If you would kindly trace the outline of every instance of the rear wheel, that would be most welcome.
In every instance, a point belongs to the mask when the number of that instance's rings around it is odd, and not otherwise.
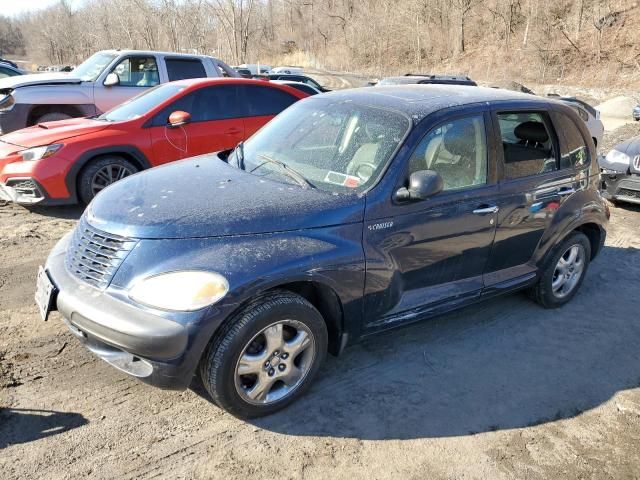
[[[578,291],[586,274],[591,256],[591,247],[589,239],[583,234],[579,232],[574,232],[568,237],[555,249],[553,254],[545,264],[538,282],[531,292],[534,299],[545,308],[557,308],[569,302]]]
[[[137,172],[138,168],[131,162],[119,156],[105,156],[91,161],[82,171],[78,180],[78,190],[80,199],[83,203],[87,204],[102,190],[113,183]]]
[[[313,381],[326,354],[328,338],[325,322],[319,312],[305,299],[294,293],[282,291],[269,294],[258,299],[237,314],[212,341],[201,360],[200,374],[203,384],[216,404],[238,417],[256,417],[271,414],[283,408],[304,393]]]

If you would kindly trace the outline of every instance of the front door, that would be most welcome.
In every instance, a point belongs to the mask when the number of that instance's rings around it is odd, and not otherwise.
[[[188,93],[157,114],[152,121],[151,134],[155,164],[161,164],[180,159],[233,148],[246,137],[243,119],[244,113],[244,105],[239,96],[239,87],[231,84],[204,87],[192,92]],[[185,111],[191,115],[191,121],[185,125],[173,128],[168,125],[168,117],[175,111]]]
[[[118,75],[119,80],[119,84],[111,86],[104,86],[103,83],[97,82],[94,87],[94,99],[97,110],[103,113],[128,100],[152,87],[160,84],[159,73],[155,56],[128,56],[121,61],[108,73],[114,73]]]
[[[434,313],[479,296],[483,287],[483,274],[493,243],[497,213],[493,201],[498,188],[495,183],[494,160],[487,150],[487,135],[490,119],[487,114],[479,113],[448,120],[431,129],[418,144],[410,159],[405,179],[417,170],[436,170],[444,179],[444,190],[430,199],[393,206],[393,216],[385,218],[366,218],[364,232],[364,244],[366,260],[365,314],[369,329],[377,329],[420,318],[428,313]]]

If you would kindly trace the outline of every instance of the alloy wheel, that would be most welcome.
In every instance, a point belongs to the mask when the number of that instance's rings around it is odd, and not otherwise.
[[[91,188],[94,196],[98,194],[102,190],[108,186],[126,177],[135,173],[126,166],[117,164],[110,164],[103,167],[95,173],[91,181]]]
[[[555,268],[552,279],[552,288],[554,295],[558,298],[563,298],[570,294],[576,287],[582,275],[585,265],[585,250],[583,246],[579,244],[574,244],[567,249],[559,259]]]
[[[309,328],[301,322],[293,320],[283,320],[272,324],[265,328],[252,338],[244,348],[237,362],[234,376],[236,391],[246,402],[258,405],[268,405],[281,400],[293,393],[303,382],[313,364],[316,352],[315,340]]]

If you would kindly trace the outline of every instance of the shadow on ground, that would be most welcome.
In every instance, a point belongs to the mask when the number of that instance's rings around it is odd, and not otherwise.
[[[51,207],[39,206],[32,206],[26,209],[33,213],[47,217],[59,218],[61,219],[78,220],[84,211],[85,207],[84,205],[72,205],[68,206]]]
[[[607,247],[592,265],[582,289],[570,304],[555,310],[544,310],[520,294],[504,297],[452,314],[378,336],[349,349],[338,359],[329,359],[319,379],[309,393],[284,411],[252,422],[261,428],[285,434],[378,439],[404,439],[469,435],[482,432],[525,427],[574,416],[608,401],[616,392],[640,386],[640,326],[636,305],[629,301],[640,291],[640,250]]]
[[[13,445],[22,444],[63,433],[89,423],[83,415],[76,413],[60,412],[44,410],[16,409],[12,408],[0,408],[0,449]]]

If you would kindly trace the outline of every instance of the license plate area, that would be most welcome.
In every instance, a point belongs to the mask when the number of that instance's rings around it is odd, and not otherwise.
[[[50,312],[53,310],[54,301],[57,294],[57,289],[50,279],[47,273],[41,265],[38,270],[36,285],[35,299],[41,318],[46,321]]]

